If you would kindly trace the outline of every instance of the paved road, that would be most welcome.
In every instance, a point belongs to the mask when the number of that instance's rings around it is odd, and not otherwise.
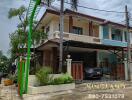
[[[126,83],[127,85],[127,87],[123,89],[113,89],[107,90],[109,89],[103,90],[88,90],[90,89],[86,88],[86,84],[76,85],[76,88],[73,90],[71,90],[63,92],[59,92],[59,95],[57,95],[58,93],[47,94],[31,95],[26,95],[24,96],[24,100],[106,100],[108,99],[103,99],[109,96],[109,98],[112,94],[113,96],[113,98],[109,99],[108,100],[132,100],[132,87],[131,83]],[[14,85],[10,86],[6,86],[0,85],[1,89],[0,87],[0,100],[21,100],[17,94],[17,93],[16,89]],[[121,99],[121,96],[124,95],[124,99]],[[120,95],[120,98],[116,98],[117,96],[119,97]],[[111,82],[111,84],[113,83],[114,85],[114,82]],[[96,98],[98,97],[100,96],[100,98]],[[118,95],[115,95],[116,94]],[[94,98],[96,99],[93,99]]]
[[[132,100],[132,88],[126,88],[128,89],[120,90],[116,90],[112,92],[110,90],[109,92],[95,91],[94,92],[92,91],[89,92],[89,91],[77,93],[78,92],[74,93],[76,92],[72,93],[66,94],[58,96],[54,96],[48,100],[107,100],[107,98],[111,98],[108,100]],[[117,98],[115,94],[119,95],[120,97],[123,96],[125,97],[119,98]],[[113,95],[114,95],[113,97],[109,97]],[[98,97],[99,95],[100,97],[101,98]]]
[[[129,85],[127,82],[127,86],[123,89],[115,89],[99,90],[93,90],[89,91],[86,87],[85,85],[77,86],[76,89],[73,90],[69,93],[63,95],[55,96],[51,96],[53,97],[48,100],[108,100],[106,99],[111,100],[132,100],[132,89],[131,82]]]
[[[17,94],[16,87],[14,85],[10,86],[5,86],[1,84],[0,85],[0,100],[21,100]]]

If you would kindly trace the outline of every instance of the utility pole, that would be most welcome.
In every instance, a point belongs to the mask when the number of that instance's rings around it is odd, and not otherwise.
[[[60,11],[60,42],[59,55],[59,72],[62,72],[63,60],[63,38],[64,24],[64,0],[60,0],[60,6],[61,4]]]
[[[131,80],[131,63],[130,65],[131,61],[131,49],[130,38],[129,25],[129,17],[128,12],[127,5],[125,6],[125,10],[126,24],[126,30],[127,34],[126,32],[127,36],[127,44],[128,42],[127,47],[127,61],[128,75],[128,80]]]

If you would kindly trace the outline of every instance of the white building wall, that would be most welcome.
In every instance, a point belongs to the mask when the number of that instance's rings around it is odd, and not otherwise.
[[[130,42],[132,45],[132,31],[130,34]]]

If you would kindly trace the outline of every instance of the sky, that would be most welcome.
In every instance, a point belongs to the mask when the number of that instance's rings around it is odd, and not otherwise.
[[[3,53],[7,55],[9,55],[8,53],[9,47],[10,49],[9,42],[10,42],[9,38],[9,34],[13,32],[14,32],[15,28],[16,29],[19,22],[18,18],[16,17],[17,18],[8,19],[8,12],[10,8],[17,8],[21,6],[22,5],[27,5],[25,4],[27,3],[22,0],[0,0],[0,51],[1,49]]]
[[[19,22],[18,18],[16,17],[17,18],[8,19],[8,12],[10,8],[17,8],[21,6],[21,5],[25,5],[27,6],[29,2],[28,1],[30,0],[0,0],[0,50],[2,50],[4,54],[8,55],[8,53],[7,53],[10,47],[9,44],[10,40],[9,39],[9,34],[15,31]],[[94,8],[106,10],[111,10],[120,12],[124,12],[125,5],[127,5],[130,12],[132,13],[132,0],[79,0],[79,5],[82,5],[90,8]],[[78,8],[78,11],[82,13],[91,15],[106,19],[107,20],[111,20],[117,22],[123,23],[125,19],[124,13],[108,13],[102,12],[91,10],[86,9],[82,8]],[[39,14],[38,20],[41,16],[42,16],[44,12],[44,7]],[[57,7],[61,4],[57,2],[56,2],[52,4]],[[65,8],[69,7],[69,5],[67,4],[65,4]]]

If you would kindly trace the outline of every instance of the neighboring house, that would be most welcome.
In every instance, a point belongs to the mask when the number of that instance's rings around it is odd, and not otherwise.
[[[102,67],[104,71],[104,74],[108,75],[109,78],[116,79],[124,79],[125,72],[124,63],[125,49],[123,49],[127,47],[127,38],[126,29],[124,25],[117,23],[109,21],[107,21],[104,19],[99,18],[92,16],[76,12],[66,9],[64,12],[64,33],[63,46],[64,44],[63,60],[65,63],[68,54],[72,56],[71,57],[73,63],[78,63],[82,64],[84,70],[87,67]],[[59,21],[59,12],[49,9],[48,8],[40,20],[36,28],[37,29],[41,29],[47,33],[48,33],[48,39],[41,45],[37,48],[42,54],[42,64],[47,66],[51,66],[53,69],[54,73],[58,73],[59,61],[59,29],[60,31],[59,26],[60,26]],[[64,69],[65,71],[65,66]]]

